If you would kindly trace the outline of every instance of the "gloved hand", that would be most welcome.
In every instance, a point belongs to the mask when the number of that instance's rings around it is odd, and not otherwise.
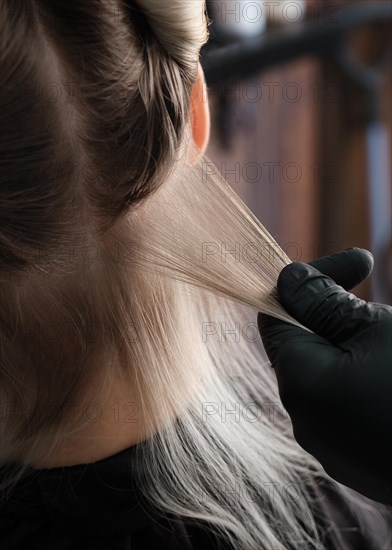
[[[278,280],[278,290],[280,301],[287,311],[304,326],[312,330],[314,334],[290,324],[259,313],[258,325],[267,354],[276,372],[281,400],[292,420],[294,435],[298,443],[318,460],[331,477],[374,500],[392,505],[392,306],[364,302],[345,290],[355,286],[369,275],[373,266],[373,258],[369,252],[359,249],[349,250],[312,262],[313,267],[302,263],[293,263],[283,269]]]

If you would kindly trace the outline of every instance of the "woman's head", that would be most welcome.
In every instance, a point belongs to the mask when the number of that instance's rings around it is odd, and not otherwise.
[[[4,270],[16,271],[27,266],[36,258],[35,247],[52,250],[83,222],[101,235],[130,205],[135,204],[158,187],[172,167],[188,127],[192,91],[197,80],[199,52],[207,37],[204,1],[173,2],[147,1],[90,1],[13,2],[2,2],[1,33],[1,117],[2,139],[1,157],[2,177],[0,203],[2,207],[0,244]]]
[[[114,361],[113,342],[119,300],[115,277],[125,277],[116,266],[104,267],[109,254],[112,259],[120,242],[114,242],[112,231],[130,211],[160,187],[183,155],[194,156],[194,150],[188,142],[192,139],[201,153],[205,148],[209,129],[208,105],[203,89],[203,75],[198,61],[200,49],[208,37],[203,1],[85,1],[2,2],[1,32],[0,117],[2,136],[0,148],[0,250],[2,261],[0,276],[1,322],[5,339],[2,351],[2,402],[13,402],[13,408],[37,412],[50,395],[56,395],[56,383],[62,380],[65,402],[77,389],[92,383],[92,369],[96,370],[95,383],[99,382],[101,361]],[[57,395],[54,416],[68,414]],[[33,439],[43,417],[30,422]],[[100,341],[87,341],[85,332],[95,331]],[[107,340],[101,333],[109,324]],[[25,391],[22,397],[19,392],[23,384]]]

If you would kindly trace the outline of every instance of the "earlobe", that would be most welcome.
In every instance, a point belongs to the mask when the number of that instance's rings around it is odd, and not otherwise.
[[[196,163],[199,157],[204,153],[209,141],[210,131],[210,114],[207,91],[203,70],[199,61],[198,66],[198,75],[192,92],[190,113],[193,139],[195,145],[198,153],[191,153],[190,163],[192,164]],[[192,158],[196,155],[196,158]]]

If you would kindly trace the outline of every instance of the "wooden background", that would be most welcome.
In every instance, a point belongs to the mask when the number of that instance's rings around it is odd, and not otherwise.
[[[220,86],[208,90],[212,119],[212,133],[207,155],[216,163],[223,174],[293,260],[306,261],[353,246],[369,248],[369,218],[365,131],[365,96],[332,60],[304,58],[284,66],[280,66],[246,82],[234,83],[227,88]],[[378,25],[374,28],[366,28],[356,31],[350,38],[353,49],[362,61],[372,64],[385,49],[391,33],[391,27]],[[392,67],[387,66],[385,82],[381,93],[382,117],[389,130],[390,144],[392,136]],[[369,282],[359,286],[355,293],[366,299],[371,299]],[[339,2],[324,2],[323,11],[337,9]]]

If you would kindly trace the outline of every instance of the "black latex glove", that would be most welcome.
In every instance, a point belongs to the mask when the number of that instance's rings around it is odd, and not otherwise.
[[[392,504],[392,306],[364,302],[345,290],[352,288],[368,276],[374,266],[370,252],[359,249],[349,250],[312,262],[313,267],[302,263],[293,263],[283,269],[278,280],[279,299],[287,311],[304,326],[312,330],[314,334],[292,325],[259,313],[258,325],[267,354],[276,372],[281,400],[291,418],[295,437],[299,444],[317,459],[331,477],[373,499],[386,504]]]

